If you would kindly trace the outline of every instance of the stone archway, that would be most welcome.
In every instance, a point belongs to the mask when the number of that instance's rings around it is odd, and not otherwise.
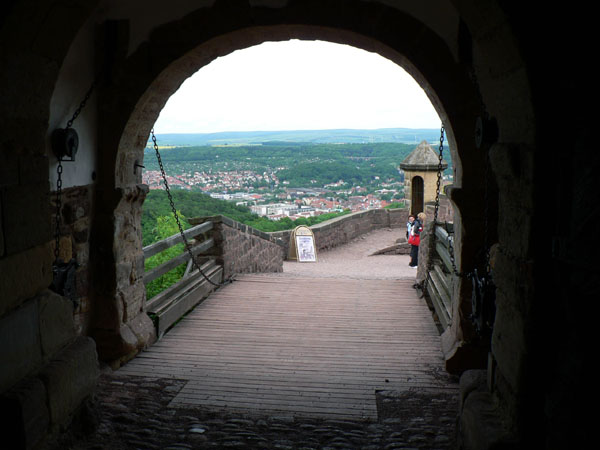
[[[474,186],[482,185],[482,154],[473,151],[473,123],[480,112],[476,91],[468,76],[439,37],[410,16],[377,4],[357,2],[344,3],[343,14],[314,1],[275,10],[251,8],[252,14],[238,17],[223,16],[218,8],[201,10],[157,28],[138,50],[116,62],[113,77],[101,90],[99,146],[107,152],[101,162],[103,174],[99,191],[97,223],[95,236],[99,244],[95,248],[111,248],[113,253],[97,259],[115,261],[113,270],[96,270],[105,285],[112,288],[105,293],[112,299],[94,301],[95,305],[112,303],[117,305],[99,310],[90,332],[96,338],[100,353],[105,358],[126,360],[153,340],[151,326],[143,312],[144,300],[141,265],[140,212],[145,193],[139,172],[133,170],[134,164],[142,160],[149,131],[169,97],[183,81],[212,60],[236,50],[271,40],[316,39],[351,45],[378,53],[402,66],[422,85],[445,124],[455,164],[456,221],[460,222],[461,210],[468,211],[472,203],[482,201],[482,192]],[[463,344],[473,333],[467,320],[470,304],[465,300],[460,305],[453,333],[451,352],[464,350]],[[469,260],[478,250],[477,245],[461,247],[461,234],[470,233],[476,236],[481,228],[482,218],[472,214],[458,227],[457,260]],[[458,283],[456,296],[467,299],[470,294],[470,287]],[[467,154],[471,170],[466,174],[460,161]],[[414,31],[419,29],[419,40],[414,39]],[[373,16],[375,20],[362,20]],[[118,29],[119,23],[110,25]]]
[[[96,337],[103,360],[125,360],[153,339],[145,323],[139,295],[138,220],[136,215],[145,193],[131,169],[164,102],[184,78],[212,59],[239,48],[272,39],[325,39],[376,51],[406,67],[429,94],[446,125],[455,154],[456,185],[449,195],[457,207],[457,263],[467,269],[478,250],[483,222],[478,206],[484,197],[482,166],[491,142],[478,149],[473,140],[475,118],[486,113],[498,119],[498,141],[489,152],[499,193],[498,248],[495,263],[499,307],[493,337],[494,392],[513,423],[522,423],[532,410],[544,420],[536,401],[553,390],[536,384],[535,377],[542,372],[533,368],[532,354],[551,374],[550,382],[560,381],[560,371],[542,359],[551,353],[538,330],[549,331],[548,324],[562,319],[560,312],[548,312],[541,294],[554,249],[550,228],[541,226],[549,203],[543,178],[544,170],[561,168],[546,152],[552,147],[554,132],[567,144],[571,138],[553,126],[557,109],[549,99],[561,75],[570,82],[558,109],[582,114],[575,106],[588,80],[571,75],[571,64],[564,64],[558,76],[547,71],[547,60],[559,47],[571,50],[566,59],[573,63],[580,54],[582,27],[565,22],[564,16],[581,19],[581,10],[560,10],[561,32],[553,34],[532,33],[531,24],[541,11],[495,1],[436,2],[436,13],[427,19],[415,2],[340,0],[235,0],[207,2],[172,2],[162,10],[146,9],[143,1],[64,1],[44,0],[31,4],[17,0],[10,2],[2,28],[2,161],[0,259],[3,275],[2,322],[15,323],[15,310],[41,292],[49,284],[51,256],[48,198],[48,158],[45,154],[49,125],[55,123],[49,105],[68,51],[81,38],[93,49],[93,36],[76,35],[87,19],[107,31],[98,38],[97,59],[107,69],[98,92],[98,116],[93,122],[98,138],[97,178],[91,208],[94,215],[90,240],[92,306],[96,309],[89,332]],[[458,354],[471,335],[466,301],[454,312],[458,322],[444,341],[448,355]],[[569,303],[570,290],[551,299],[560,308],[576,311]],[[25,371],[14,376],[11,382],[29,373],[29,353],[19,353]],[[560,194],[565,205],[585,191]],[[455,294],[468,299],[470,287],[461,283]],[[559,367],[567,367],[568,357],[559,355]],[[575,167],[586,167],[587,160],[572,162]],[[537,399],[531,400],[527,389],[534,388]],[[515,239],[514,224],[519,222],[521,231]],[[549,42],[539,49],[539,35]],[[585,144],[575,143],[580,154]],[[457,358],[457,367],[468,367]],[[581,126],[570,117],[567,123]]]

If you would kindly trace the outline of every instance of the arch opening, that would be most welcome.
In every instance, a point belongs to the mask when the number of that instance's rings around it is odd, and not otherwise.
[[[410,187],[411,189],[411,213],[414,215],[418,214],[424,211],[424,181],[422,177],[418,176],[414,176],[411,181]]]
[[[102,137],[117,147],[117,156],[114,167],[116,187],[126,193],[129,198],[121,202],[122,212],[128,217],[134,217],[135,227],[139,229],[139,212],[145,193],[140,191],[141,176],[132,174],[129,168],[142,158],[144,145],[147,141],[148,133],[169,98],[188,77],[216,58],[240,49],[268,41],[285,41],[291,39],[316,39],[345,44],[380,54],[405,69],[423,88],[439,115],[446,124],[447,136],[454,163],[455,183],[460,186],[462,173],[451,117],[442,106],[443,102],[431,85],[413,62],[378,38],[340,28],[330,28],[319,25],[282,25],[256,26],[223,33],[195,46],[190,51],[188,42],[184,49],[170,48],[167,53],[171,56],[181,50],[184,55],[167,62],[152,73],[141,71],[135,66],[136,54],[131,55],[128,76],[121,82],[125,86],[135,90],[138,100],[133,102],[119,114],[106,117],[106,132]],[[140,241],[133,241],[128,249],[119,249],[116,253],[141,254]],[[442,87],[456,76],[442,77],[436,72]],[[136,300],[135,309],[141,311],[144,302]],[[131,286],[140,285],[139,276],[130,282]],[[109,90],[104,93],[110,98],[117,91]],[[443,58],[451,57],[443,49]],[[105,236],[112,240],[114,236]],[[146,87],[141,89],[133,86]]]
[[[23,272],[30,262],[36,266],[37,279],[10,285],[2,318],[10,322],[17,307],[41,292],[48,279],[50,226],[37,231],[38,215],[47,216],[47,166],[53,162],[44,153],[49,124],[58,123],[51,97],[66,55],[79,27],[88,17],[97,24],[115,22],[114,34],[98,36],[99,50],[91,33],[84,37],[94,58],[76,58],[89,69],[92,60],[107,58],[111,69],[99,93],[96,116],[87,135],[98,141],[96,155],[87,162],[95,169],[69,181],[88,183],[90,195],[82,200],[93,212],[89,242],[92,304],[101,317],[94,332],[103,359],[124,361],[151,341],[136,321],[144,310],[130,298],[138,299],[139,210],[145,193],[132,169],[162,104],[187,73],[216,57],[256,42],[302,36],[357,43],[402,55],[421,74],[444,117],[457,157],[455,184],[450,196],[459,210],[456,254],[460,269],[468,269],[478,250],[484,222],[481,212],[484,161],[489,145],[479,151],[473,143],[473,125],[477,116],[488,113],[498,119],[499,139],[490,152],[493,172],[499,185],[499,246],[497,278],[503,301],[493,355],[497,363],[498,390],[490,388],[517,424],[530,411],[545,415],[526,396],[532,386],[540,398],[549,392],[533,381],[542,371],[529,371],[531,354],[551,355],[540,338],[526,331],[540,326],[541,285],[552,260],[549,254],[551,233],[541,226],[548,200],[541,181],[545,168],[554,167],[556,161],[547,157],[545,143],[555,130],[550,130],[548,74],[527,25],[535,12],[495,4],[438,2],[429,17],[412,4],[387,1],[251,1],[203,2],[201,6],[185,1],[163,7],[172,9],[168,15],[157,17],[165,10],[152,9],[136,15],[139,0],[122,7],[113,1],[76,4],[64,15],[53,1],[41,2],[37,17],[17,0],[9,10],[4,36],[29,45],[7,48],[4,118],[7,177],[2,184],[0,256],[8,274]],[[449,338],[456,345],[449,350],[459,352],[473,335],[465,319]],[[84,242],[89,229],[82,219],[71,233]],[[467,302],[461,304],[457,315],[467,318],[470,312]],[[75,71],[71,74],[87,87],[85,71]],[[575,44],[576,33],[557,35]],[[466,299],[468,286],[461,286],[457,295]],[[567,303],[566,296],[553,299],[561,308]],[[545,365],[554,381],[560,371]],[[516,237],[513,224],[521,223],[523,232]],[[35,213],[20,207],[34,204]],[[167,72],[177,66],[181,76]],[[544,311],[543,318],[556,316]]]

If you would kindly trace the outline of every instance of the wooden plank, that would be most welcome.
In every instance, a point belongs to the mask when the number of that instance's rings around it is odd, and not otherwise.
[[[439,298],[441,302],[440,308],[443,309],[444,315],[449,321],[451,317],[452,313],[451,299],[446,290],[442,280],[440,278],[439,274],[434,270],[429,273],[430,279],[434,286],[437,292]]]
[[[437,242],[435,246],[436,252],[439,256],[449,272],[453,274],[453,268],[452,263],[448,249],[441,244],[442,243]]]
[[[155,312],[157,319],[157,334],[160,339],[172,325],[195,306],[211,292],[216,288],[210,283],[202,277],[202,281],[182,296],[168,305],[164,306]],[[223,271],[220,265],[205,273],[212,282],[217,283],[221,281]]]
[[[448,233],[443,226],[439,225],[435,227],[435,232],[436,240],[440,242],[447,248],[449,244],[449,237]]]
[[[175,245],[183,242],[180,234],[179,233],[160,241],[149,245],[143,248],[144,258],[146,259]],[[190,239],[212,229],[214,224],[211,222],[206,222],[183,231],[186,239]]]
[[[435,266],[434,264],[434,270],[438,275],[445,291],[448,295],[449,296],[453,295],[452,294],[452,279],[450,274],[444,272],[444,271],[441,266],[436,264]]]
[[[369,280],[291,277],[280,275],[237,275],[237,280],[213,292],[155,344],[118,370],[122,373],[153,378],[174,378],[188,381],[170,405],[180,407],[195,405],[207,409],[275,414],[279,413],[317,417],[376,418],[375,390],[425,389],[437,392],[456,390],[443,378],[443,358],[440,348],[440,337],[424,301],[418,298],[410,280]]]
[[[190,258],[188,252],[184,250],[184,252],[170,260],[158,266],[144,274],[144,284],[146,284],[189,260]],[[212,238],[210,238],[192,247],[192,254],[195,256],[213,247],[214,243]]]
[[[450,320],[442,300],[435,286],[431,281],[426,284],[426,288],[435,310],[439,321],[441,325],[445,330],[450,324]]]
[[[185,276],[179,281],[153,297],[146,302],[146,311],[151,313],[158,309],[163,304],[168,301],[170,298],[179,296],[181,291],[188,289],[190,285],[196,283],[202,276],[197,270],[186,277]],[[202,264],[200,268],[205,273],[217,264],[214,259],[210,259]]]

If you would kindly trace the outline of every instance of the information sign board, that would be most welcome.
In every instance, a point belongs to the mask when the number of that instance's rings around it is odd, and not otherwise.
[[[299,226],[294,229],[290,237],[290,250],[289,255],[290,259],[295,259],[300,262],[316,262],[317,257],[314,235],[309,227],[303,226]]]

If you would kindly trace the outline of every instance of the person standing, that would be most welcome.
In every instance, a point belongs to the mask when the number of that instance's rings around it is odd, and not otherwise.
[[[410,267],[415,268],[418,266],[418,254],[420,242],[420,236],[423,229],[424,224],[426,216],[423,212],[420,212],[415,219],[411,228],[409,239],[409,244],[411,244],[411,250],[410,255],[411,259],[409,265]]]
[[[406,235],[407,241],[410,237],[410,235],[411,229],[415,219],[415,216],[411,214],[411,215],[408,216],[408,220],[406,226],[407,226],[407,230]]]

